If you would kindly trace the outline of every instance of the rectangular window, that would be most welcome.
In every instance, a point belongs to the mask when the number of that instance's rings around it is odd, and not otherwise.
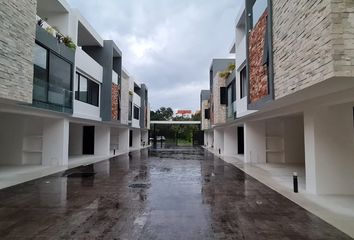
[[[72,65],[68,62],[52,53],[51,52],[49,61],[50,67],[50,74],[49,83],[56,86],[60,87],[66,90],[71,91],[72,74],[71,69],[72,71]]]
[[[79,86],[78,90],[79,94],[79,99],[77,99],[83,102],[88,103],[88,95],[87,82],[87,78],[81,75],[80,74],[79,81]]]
[[[34,93],[33,98],[36,100],[43,102],[47,102],[48,100],[48,50],[44,48],[37,44],[35,44],[34,55],[34,88],[35,88],[33,92]]]
[[[71,98],[72,70],[72,65],[68,62],[52,53],[50,53],[49,64],[50,69],[49,74],[49,85],[48,98],[48,102],[56,105],[71,106],[72,99]]]
[[[140,110],[137,106],[134,106],[134,112],[133,116],[134,114],[134,119],[139,120]]]
[[[220,87],[220,104],[227,104],[227,91],[226,87]]]
[[[132,119],[132,105],[133,107],[132,101],[129,101],[129,105],[128,120],[131,121]]]
[[[205,109],[204,111],[205,119],[210,119],[210,109]]]
[[[98,107],[99,105],[99,84],[91,80],[79,73],[77,73],[77,88],[75,91],[75,99],[84,102]]]
[[[243,98],[247,96],[247,87],[248,89],[247,82],[247,68],[245,67],[241,70],[240,75],[240,86],[241,94],[241,98]]]
[[[236,94],[235,81],[237,80],[233,79],[233,81],[228,85],[227,90],[227,96],[228,94],[227,99],[228,99],[227,102],[227,106],[231,105],[235,100],[236,102]]]

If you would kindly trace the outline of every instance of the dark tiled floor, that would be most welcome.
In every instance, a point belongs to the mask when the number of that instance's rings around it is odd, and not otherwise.
[[[90,166],[74,169],[64,175],[58,174],[36,180],[0,191],[0,239],[205,239],[350,239],[349,237],[234,167],[200,150],[187,149],[183,152],[170,150],[152,153],[148,158],[147,151],[134,154],[131,158],[123,156]],[[77,173],[81,171],[97,173],[83,175]]]

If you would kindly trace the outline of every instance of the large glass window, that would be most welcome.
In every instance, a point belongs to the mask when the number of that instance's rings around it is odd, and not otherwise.
[[[132,119],[132,107],[133,105],[131,100],[129,100],[129,105],[128,120],[131,121]]]
[[[79,90],[78,88],[79,94],[79,99],[77,99],[83,102],[88,103],[88,95],[87,82],[87,78],[81,75],[79,77]]]
[[[35,44],[34,55],[34,89],[33,94],[34,94],[33,98],[39,101],[46,102],[47,102],[48,94],[47,96],[48,88],[48,53],[47,49],[44,48],[37,44]]]
[[[68,62],[61,58],[51,53],[50,58],[50,77],[49,84],[57,86],[65,89],[71,92],[72,65]]]
[[[37,44],[35,44],[34,53],[34,62],[35,66],[36,66],[42,69],[47,69],[47,57],[48,53],[47,49],[44,48]]]
[[[75,95],[75,99],[95,106],[99,106],[99,84],[98,84],[79,73],[76,74],[76,78],[77,83],[76,84]]]
[[[233,102],[237,99],[235,99],[236,97],[235,90],[236,92],[235,85],[235,79],[233,79],[233,81],[228,85],[227,92],[227,117],[232,119],[234,110],[233,106]]]
[[[139,120],[140,110],[137,106],[134,106],[134,119]]]
[[[70,112],[72,108],[72,64],[57,55],[49,49],[36,43],[34,50],[34,57],[33,61],[34,65],[33,90],[33,103],[37,106],[57,111],[66,111]]]
[[[246,72],[247,70],[245,66],[240,72],[240,82],[241,98],[246,97],[247,95],[247,87],[248,89],[247,82],[247,72]]]

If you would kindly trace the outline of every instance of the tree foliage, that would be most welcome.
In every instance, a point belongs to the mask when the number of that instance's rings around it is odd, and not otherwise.
[[[151,111],[150,114],[150,119],[154,121],[167,121],[172,119],[173,115],[173,110],[169,107],[161,107],[161,108],[155,111]]]

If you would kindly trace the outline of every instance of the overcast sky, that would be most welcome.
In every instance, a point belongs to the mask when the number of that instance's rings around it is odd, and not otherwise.
[[[151,108],[155,110],[162,106],[171,107],[175,109],[190,109],[195,110],[199,109],[199,97],[201,89],[209,89],[209,69],[212,58],[229,57],[228,51],[234,38],[234,24],[240,1],[234,0],[68,0],[72,7],[78,8],[82,14],[103,38],[114,40],[123,53],[123,66],[140,82],[144,82],[148,86]]]

